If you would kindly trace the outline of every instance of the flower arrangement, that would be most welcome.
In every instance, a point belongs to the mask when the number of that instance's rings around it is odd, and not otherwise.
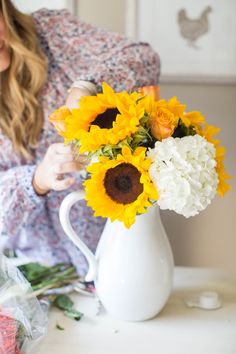
[[[84,183],[87,203],[94,211],[94,215],[121,221],[129,228],[135,221],[136,215],[144,213],[154,204],[158,204],[161,209],[169,209],[187,217],[196,215],[210,204],[217,192],[222,197],[231,186],[226,182],[230,177],[225,171],[223,162],[224,158],[224,148],[220,146],[220,142],[213,137],[220,129],[206,123],[204,116],[198,111],[186,112],[186,106],[173,97],[169,100],[158,99],[156,93],[157,87],[142,88],[139,92],[115,92],[107,83],[103,83],[102,92],[94,96],[82,96],[78,108],[70,110],[64,106],[56,110],[50,117],[50,121],[67,143],[73,144],[79,154],[86,153],[91,160],[87,168],[88,176]]]

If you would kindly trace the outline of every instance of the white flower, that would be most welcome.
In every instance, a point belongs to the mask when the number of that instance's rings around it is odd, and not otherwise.
[[[216,164],[215,157],[215,146],[199,135],[197,135],[180,138],[176,138],[170,137],[161,141],[156,142],[155,148],[149,150],[147,155],[152,161],[149,171],[151,178],[159,193],[158,205],[163,209],[167,209],[172,210],[187,217],[193,216],[204,210],[215,196],[218,182],[218,176],[215,168]]]

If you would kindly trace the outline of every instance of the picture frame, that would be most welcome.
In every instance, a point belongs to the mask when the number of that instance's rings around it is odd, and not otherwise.
[[[76,0],[54,0],[50,1],[46,0],[36,0],[32,1],[18,0],[14,0],[14,3],[19,10],[26,13],[30,13],[38,10],[42,8],[54,9],[58,9],[67,8],[72,14],[76,14]]]
[[[215,83],[226,84],[236,84],[236,0],[180,0],[176,1],[170,0],[128,0],[127,7],[126,34],[139,40],[150,43],[160,56],[161,62],[161,82]]]

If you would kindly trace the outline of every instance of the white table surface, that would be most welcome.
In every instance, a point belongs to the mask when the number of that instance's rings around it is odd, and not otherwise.
[[[35,349],[34,354],[145,354],[236,354],[236,279],[231,278],[221,270],[201,268],[191,268],[175,267],[174,284],[172,293],[165,307],[159,315],[154,319],[142,322],[122,322],[111,317],[103,309],[100,314],[95,316],[97,304],[96,299],[77,294],[73,297],[77,309],[85,313],[81,321],[77,322],[66,318],[58,309],[51,309],[48,334]],[[223,307],[217,310],[204,310],[196,308],[187,308],[183,300],[190,295],[206,290],[217,291],[223,297]],[[64,328],[63,332],[55,327],[57,323]]]

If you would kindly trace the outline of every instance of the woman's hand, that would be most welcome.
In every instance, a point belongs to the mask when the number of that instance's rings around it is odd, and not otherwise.
[[[45,194],[51,190],[60,191],[64,190],[70,187],[75,181],[75,179],[70,177],[65,177],[64,174],[78,171],[84,169],[87,163],[86,156],[82,155],[75,159],[71,146],[60,143],[50,145],[41,163],[37,167],[33,179],[32,183],[36,193],[41,195]]]
[[[97,88],[95,84],[91,82],[82,80],[77,80],[79,81],[75,81],[72,86],[69,90],[69,94],[66,101],[66,106],[70,109],[79,107],[79,102],[81,97],[83,96],[87,96],[96,95],[97,93]]]
[[[81,170],[85,168],[87,160],[84,155],[80,156],[75,160],[73,153],[70,146],[67,146],[62,143],[57,143],[50,146],[47,151],[42,162],[37,167],[32,182],[34,188],[37,194],[43,195],[52,190],[60,191],[69,188],[75,181],[75,179],[70,177],[64,177],[64,174]],[[70,109],[79,107],[79,101],[82,96],[87,96],[96,93],[96,86],[91,83],[87,83],[83,81],[78,81],[79,87],[75,86],[71,88],[66,101],[66,106]]]

